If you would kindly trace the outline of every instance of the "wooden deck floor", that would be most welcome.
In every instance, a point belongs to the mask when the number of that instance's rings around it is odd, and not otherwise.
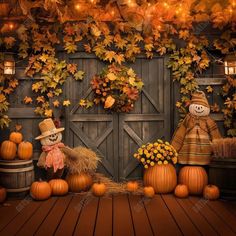
[[[15,235],[20,235],[24,236],[31,235],[41,235],[45,236],[56,235],[61,235],[65,236],[74,235],[88,236],[93,235],[99,235],[103,236],[116,235],[126,236],[133,235],[147,236],[152,235],[165,235],[169,236],[174,235],[186,235],[190,236],[199,235],[205,235],[209,236],[218,235],[226,235],[224,236],[236,235],[236,204],[232,202],[218,201],[207,201],[201,198],[191,197],[187,199],[178,199],[171,195],[157,195],[151,200],[139,196],[127,195],[121,195],[109,197],[97,198],[81,194],[73,195],[71,194],[64,197],[53,197],[46,201],[39,202],[33,201],[29,198],[22,200],[9,201],[4,206],[0,206],[0,235],[8,236]]]

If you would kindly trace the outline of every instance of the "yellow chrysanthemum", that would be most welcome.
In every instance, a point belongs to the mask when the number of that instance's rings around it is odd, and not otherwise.
[[[168,164],[168,161],[166,160],[165,159],[163,163],[166,165]]]
[[[158,153],[157,156],[157,158],[161,158],[162,156],[162,155]]]
[[[148,167],[148,165],[145,165],[144,168],[147,169]]]
[[[170,145],[170,143],[166,141],[165,143],[166,145]]]
[[[152,161],[148,160],[145,162],[149,163]]]
[[[156,150],[152,151],[156,154],[158,151]]]
[[[150,165],[153,166],[156,164],[153,162],[151,162]]]
[[[145,162],[145,158],[141,158],[141,162]]]
[[[162,161],[158,161],[158,165],[162,165]]]

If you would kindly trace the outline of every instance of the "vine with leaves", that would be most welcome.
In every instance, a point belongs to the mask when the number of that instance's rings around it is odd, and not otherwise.
[[[81,43],[87,53],[93,53],[101,60],[111,63],[121,64],[128,61],[134,61],[139,54],[144,53],[151,59],[154,54],[162,55],[169,54],[168,66],[172,71],[173,79],[180,84],[181,100],[176,102],[177,107],[182,115],[186,114],[191,94],[198,86],[196,78],[208,67],[211,60],[208,53],[208,47],[221,51],[222,57],[234,51],[236,40],[232,34],[235,30],[236,14],[236,0],[230,0],[225,4],[218,0],[207,2],[202,0],[164,1],[153,2],[141,1],[113,1],[102,7],[95,1],[89,3],[85,1],[78,4],[72,1],[66,2],[62,1],[40,0],[40,4],[22,4],[27,0],[21,0],[21,6],[25,15],[36,20],[20,25],[17,31],[18,36],[2,37],[1,41],[9,45],[19,41],[18,53],[21,58],[28,60],[29,64],[26,70],[26,75],[30,77],[37,77],[41,79],[33,84],[32,90],[39,95],[36,100],[37,104],[36,112],[41,115],[52,116],[52,107],[57,107],[60,103],[57,98],[62,92],[62,86],[69,75],[78,80],[83,79],[83,72],[78,70],[76,64],[69,64],[60,60],[56,54],[57,45],[62,45],[66,53],[76,53]],[[225,125],[228,130],[228,135],[236,136],[236,128],[233,121],[235,110],[235,78],[228,77],[222,91],[222,96],[225,101],[222,110],[225,117]],[[212,41],[202,31],[196,34],[194,26],[205,22],[217,30],[222,30],[224,34]],[[41,13],[33,16],[31,10],[36,7],[41,9]],[[31,103],[32,99],[26,96],[25,103]],[[214,92],[210,86],[205,89],[210,93]],[[211,111],[220,111],[220,110],[213,105]],[[62,104],[69,105],[70,101],[63,101]],[[40,25],[36,24],[37,21],[45,23]]]

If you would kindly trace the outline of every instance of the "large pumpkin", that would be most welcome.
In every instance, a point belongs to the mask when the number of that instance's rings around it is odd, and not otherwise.
[[[0,186],[0,203],[3,203],[5,201],[7,194],[6,189]]]
[[[53,179],[49,181],[49,183],[51,187],[52,191],[52,195],[64,195],[68,193],[68,188],[69,188],[68,184],[65,180],[61,179]]]
[[[184,166],[180,171],[178,180],[180,184],[185,184],[188,188],[190,194],[197,195],[201,195],[203,192],[204,187],[207,185],[208,181],[208,177],[206,172],[204,168],[203,167],[195,166]]]
[[[69,186],[70,191],[75,192],[85,191],[89,189],[91,186],[93,182],[92,178],[89,174],[85,173],[80,173],[82,174],[69,174],[66,178],[66,180]]]
[[[143,178],[145,187],[146,186],[152,186],[154,189],[156,193],[167,193],[172,192],[177,184],[177,178],[176,171],[173,165],[169,164],[165,165],[164,164],[160,165],[156,165],[152,167],[149,167],[144,173],[144,178]]]
[[[44,200],[48,199],[51,195],[52,191],[50,186],[49,183],[48,183],[44,181],[35,181],[37,182],[33,182],[30,189],[30,194],[33,199],[38,200]]]
[[[19,159],[24,160],[28,160],[32,157],[33,153],[33,145],[29,142],[23,141],[25,142],[21,142],[18,146],[18,149],[17,154]]]
[[[21,143],[23,139],[23,135],[19,132],[11,132],[10,137],[9,135],[9,140],[17,144]]]
[[[7,160],[13,160],[16,156],[17,147],[15,143],[11,141],[7,140],[3,142],[1,146],[1,155],[2,159]]]

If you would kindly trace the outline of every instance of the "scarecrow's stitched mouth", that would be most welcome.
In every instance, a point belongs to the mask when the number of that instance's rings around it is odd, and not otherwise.
[[[203,113],[204,111],[205,110],[199,111],[195,110],[196,113]]]
[[[57,141],[58,137],[59,136],[55,136],[55,138],[51,137],[48,139],[52,142],[53,142]]]

